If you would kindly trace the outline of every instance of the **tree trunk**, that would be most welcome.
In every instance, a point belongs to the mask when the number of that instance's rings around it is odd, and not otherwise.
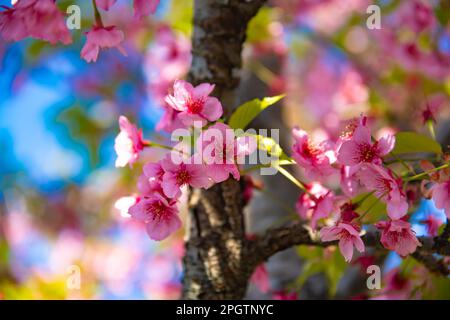
[[[248,280],[254,266],[245,259],[250,256],[246,244],[243,210],[244,206],[242,195],[243,186],[241,182],[230,179],[207,190],[195,190],[190,195],[190,209],[185,247],[186,253],[183,262],[184,272],[183,299],[242,299],[246,292]],[[194,11],[193,60],[188,79],[193,84],[208,82],[216,85],[214,93],[221,101],[224,107],[225,116],[229,115],[235,106],[236,99],[235,92],[239,84],[242,60],[241,55],[248,23],[266,0],[195,0]]]

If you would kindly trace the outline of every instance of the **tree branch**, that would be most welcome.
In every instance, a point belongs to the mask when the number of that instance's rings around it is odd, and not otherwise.
[[[268,230],[265,234],[253,240],[248,242],[249,252],[256,252],[252,262],[254,267],[267,260],[276,253],[297,245],[303,245],[327,247],[337,244],[337,241],[329,242],[321,242],[320,239],[315,239],[302,222],[296,221],[287,226]],[[450,245],[448,241],[448,234],[450,234],[450,228],[448,223],[440,237],[431,238],[427,237],[420,237],[419,240],[422,244],[422,247],[418,247],[416,251],[412,256],[427,267],[431,272],[440,274],[446,276],[450,274],[448,266],[443,259],[434,256],[435,253],[448,256],[450,251]],[[380,236],[379,232],[376,230],[366,233],[362,238],[366,246],[375,247],[381,247],[379,240]]]

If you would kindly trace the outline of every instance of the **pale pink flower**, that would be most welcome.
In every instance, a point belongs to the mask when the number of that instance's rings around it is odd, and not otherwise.
[[[179,112],[177,116],[186,126],[191,126],[197,121],[201,122],[204,126],[209,121],[216,121],[222,116],[223,112],[222,106],[220,102],[216,97],[208,97],[214,89],[214,85],[206,83],[201,84],[196,87],[194,87],[188,82],[181,80],[177,80],[174,84],[174,91],[173,95],[167,95],[165,99],[168,104],[175,110]]]
[[[202,160],[207,166],[208,174],[214,182],[218,183],[227,180],[230,174],[237,180],[241,179],[237,164],[242,164],[246,155],[251,154],[256,148],[256,140],[248,136],[240,137],[236,137],[234,131],[227,125],[223,123],[217,123],[210,127],[202,133],[197,141],[197,147],[201,152]]]
[[[366,125],[366,118],[362,117],[360,124],[356,128],[348,141],[343,142],[339,149],[337,157],[339,162],[344,165],[353,166],[363,163],[372,163],[380,165],[382,162],[382,157],[391,152],[395,145],[395,136],[391,135],[386,136],[377,141],[372,142],[371,134],[369,129]]]
[[[88,62],[96,62],[100,49],[111,48],[117,48],[122,54],[126,56],[126,52],[121,45],[124,39],[124,35],[122,31],[118,29],[114,26],[109,26],[105,27],[101,26],[94,26],[91,30],[86,33],[87,40],[81,51],[81,57]]]
[[[250,279],[250,282],[257,286],[259,290],[263,293],[267,293],[270,289],[270,281],[268,273],[266,268],[264,264],[259,264],[261,265],[257,266],[255,270]]]
[[[162,187],[166,196],[170,198],[178,197],[181,193],[181,187],[189,185],[194,188],[209,188],[214,182],[209,178],[204,164],[196,164],[191,162],[193,162],[192,158],[187,161],[187,163],[182,162],[178,164],[174,162],[170,154],[169,154],[162,163],[162,167],[165,172],[162,178]]]
[[[405,215],[406,215],[408,208],[408,204],[406,196],[402,188],[402,180],[395,178],[390,170],[377,165],[367,164],[362,166],[359,173],[359,178],[362,184],[370,191],[375,191],[374,195],[387,204],[387,213],[391,219],[399,219]]]
[[[127,196],[119,198],[115,203],[113,208],[117,209],[120,213],[121,217],[126,218],[130,218],[131,216],[129,213],[129,209],[139,201],[139,197],[133,196]]]
[[[10,41],[18,41],[27,37],[31,37],[47,41],[53,44],[60,42],[64,44],[68,44],[72,42],[71,36],[64,19],[64,15],[57,7],[54,0],[21,0],[14,4],[14,6],[3,11],[0,11],[0,33],[5,40]]]
[[[134,0],[134,8],[135,14],[134,12],[135,17],[140,19],[141,18],[150,14],[151,14],[155,13],[160,1],[161,0]]]
[[[117,0],[95,0],[98,7],[100,7],[102,9],[107,11],[108,10],[115,4]]]
[[[161,161],[155,163],[147,163],[143,168],[143,174],[139,177],[137,185],[140,194],[145,196],[155,194],[153,193],[158,193],[165,196],[162,186],[162,179],[165,172],[161,165]],[[176,198],[180,195],[178,195],[173,198]]]
[[[365,247],[363,242],[360,236],[360,231],[358,226],[342,222],[341,222],[335,226],[329,227],[324,227],[320,230],[320,234],[321,240],[325,242],[339,240],[339,248],[341,253],[344,257],[346,262],[350,262],[353,256],[353,246],[361,253],[365,252]]]
[[[433,215],[431,214],[429,214],[426,219],[421,221],[422,224],[425,224],[427,231],[428,235],[432,237],[434,237],[438,235],[438,232],[439,228],[443,223],[442,221]]]
[[[124,116],[120,116],[119,120],[120,132],[116,138],[114,147],[117,154],[117,158],[115,163],[116,167],[123,167],[129,164],[130,166],[135,162],[136,162],[139,156],[139,152],[142,151],[146,143],[143,139],[141,131]]]
[[[184,128],[185,126],[182,121],[178,118],[178,114],[179,112],[175,110],[168,106],[164,106],[164,112],[158,123],[155,130],[159,131],[163,130],[169,132],[171,132],[175,130],[180,128]]]
[[[296,208],[297,212],[302,219],[311,219],[311,227],[315,230],[318,219],[327,218],[334,210],[334,194],[329,190],[325,188],[320,184],[314,181],[311,185],[307,186],[307,188],[310,194],[306,193],[302,194],[299,198],[296,204]]]
[[[353,197],[357,195],[361,190],[361,186],[358,178],[358,174],[359,168],[356,166],[342,166],[340,171],[341,175],[340,180],[340,185],[342,189],[343,192],[349,197]]]
[[[147,178],[151,178],[162,182],[162,178],[165,172],[162,166],[162,161],[158,161],[160,162],[153,163],[151,162],[144,165],[143,170],[144,173]]]
[[[421,244],[416,237],[414,232],[411,228],[410,223],[402,220],[391,220],[389,221],[383,221],[376,223],[376,227],[382,230],[381,238],[380,240],[383,245],[386,249],[396,251],[400,256],[404,257],[416,251],[417,246],[421,246]]]
[[[292,147],[293,157],[296,161],[298,165],[304,168],[305,174],[309,179],[319,179],[330,176],[335,171],[330,164],[334,161],[335,155],[329,142],[325,141],[317,144],[312,141],[306,131],[296,128],[292,131],[295,142]]]
[[[365,103],[368,99],[369,95],[369,91],[367,87],[363,84],[362,76],[355,70],[350,69],[352,68],[347,68],[340,78],[338,90],[335,94],[333,98],[333,102],[337,111],[343,111],[354,105],[359,104]]]
[[[450,219],[450,180],[439,183],[435,183],[432,188],[432,198],[435,203],[435,206],[439,209],[443,209],[448,219]]]
[[[173,85],[174,81],[184,77],[188,71],[191,63],[191,44],[190,39],[181,33],[177,33],[167,26],[157,28],[154,40],[145,56],[145,73],[152,96],[157,100],[159,104],[163,103],[169,87]],[[169,120],[176,119],[176,111],[167,105],[163,119],[158,125],[158,130],[163,129],[169,131],[173,131],[171,128],[167,129],[166,126],[170,126]]]
[[[181,227],[181,221],[178,215],[178,210],[176,206],[176,201],[170,201],[156,192],[155,194],[143,198],[129,209],[129,213],[133,218],[143,222],[146,224],[146,230],[151,239],[159,241],[164,239],[176,231]]]
[[[161,184],[161,180],[153,178],[149,178],[144,174],[139,177],[137,185],[139,191],[142,196],[148,196],[157,193],[164,195],[164,193]]]

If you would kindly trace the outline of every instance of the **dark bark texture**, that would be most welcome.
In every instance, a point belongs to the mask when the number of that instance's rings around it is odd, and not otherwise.
[[[247,256],[243,211],[242,186],[238,181],[229,180],[208,190],[196,190],[191,195],[188,233],[185,246],[186,250],[184,260],[183,299],[242,299],[246,291],[249,275],[252,270],[246,263]],[[225,116],[229,115],[236,103],[235,90],[239,84],[242,61],[241,55],[248,23],[256,14],[266,0],[195,0],[194,11],[193,60],[188,80],[194,84],[205,82],[214,83],[216,87],[214,94],[221,100],[224,107]]]

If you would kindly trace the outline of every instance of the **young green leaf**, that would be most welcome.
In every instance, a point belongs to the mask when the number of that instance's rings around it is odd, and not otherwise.
[[[229,126],[234,129],[245,129],[252,120],[268,107],[276,103],[282,99],[285,95],[278,95],[280,96],[268,97],[261,99],[255,99],[245,103],[237,108],[230,118],[228,122]]]
[[[419,134],[412,132],[399,132],[396,136],[396,144],[394,149],[392,152],[395,154],[416,153],[421,152],[428,152],[432,153],[441,154],[442,152],[441,146],[437,142],[430,138],[424,135]]]

